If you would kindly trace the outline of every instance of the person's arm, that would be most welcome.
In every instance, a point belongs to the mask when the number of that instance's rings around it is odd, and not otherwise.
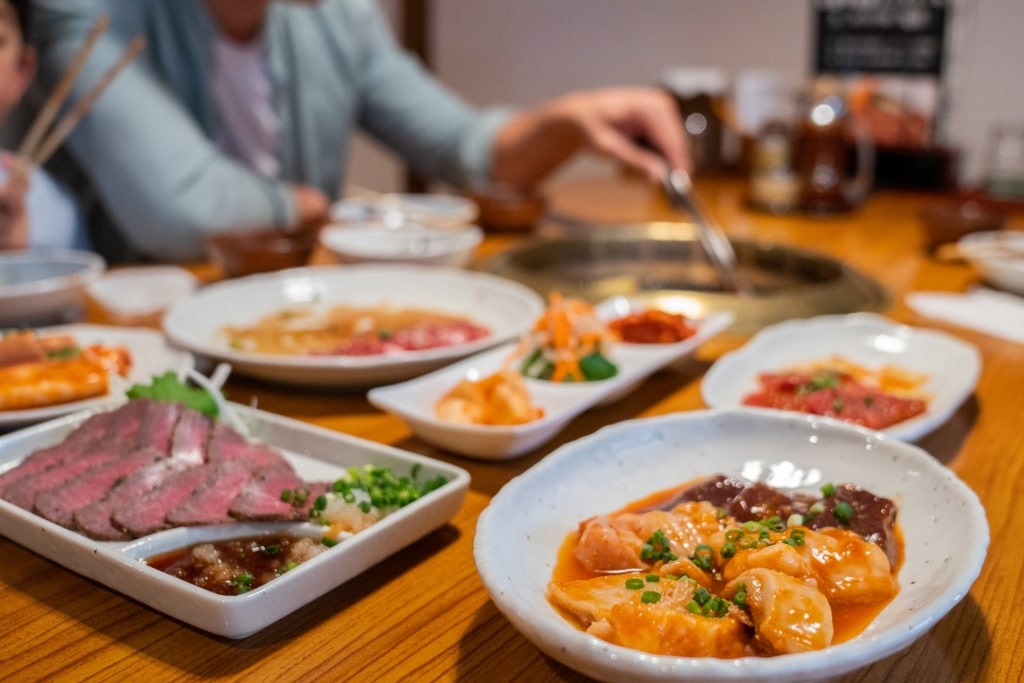
[[[206,234],[229,229],[256,226],[285,228],[301,222],[300,210],[308,211],[317,204],[326,209],[326,198],[310,197],[318,191],[301,189],[264,179],[220,153],[171,91],[150,72],[144,55],[121,73],[71,137],[68,144],[77,160],[84,166],[113,219],[129,243],[144,255],[163,261],[185,261],[203,257]],[[106,3],[84,0],[69,3],[56,0],[40,0],[37,4],[36,37],[49,87],[65,70],[97,14],[105,9]],[[75,91],[78,96],[119,56],[124,42],[113,27],[95,49]],[[118,5],[121,31],[131,31],[131,4]],[[148,50],[161,50],[161,46],[151,39]],[[172,49],[172,58],[184,56]]]
[[[686,136],[674,101],[668,93],[655,88],[623,87],[571,93],[534,108],[523,110],[509,120],[498,132],[494,142],[492,177],[497,182],[516,187],[527,187],[537,182],[577,152],[586,149],[617,160],[642,173],[654,182],[661,182],[667,165],[689,170],[691,165]]]

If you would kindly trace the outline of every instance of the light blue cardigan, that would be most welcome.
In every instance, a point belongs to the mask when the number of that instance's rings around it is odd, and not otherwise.
[[[41,77],[52,88],[99,14],[110,13],[112,26],[95,50],[75,91],[79,97],[118,56],[129,39],[142,33],[149,41],[144,55],[120,75],[69,140],[70,151],[85,171],[123,239],[130,248],[151,260],[184,261],[202,258],[204,237],[209,233],[249,225],[289,225],[295,210],[284,183],[264,179],[221,153],[212,143],[218,122],[209,87],[213,61],[213,26],[202,0],[37,0],[33,33],[42,58]],[[416,61],[397,46],[374,0],[323,0],[316,4],[273,2],[265,27],[269,66],[282,128],[280,158],[283,180],[312,184],[334,198],[342,181],[352,131],[358,126],[400,155],[418,171],[460,186],[484,183],[489,172],[491,140],[509,112],[498,108],[477,112],[429,76]]]

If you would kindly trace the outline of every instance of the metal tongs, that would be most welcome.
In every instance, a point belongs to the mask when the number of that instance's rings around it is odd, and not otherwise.
[[[671,205],[688,213],[696,225],[699,239],[718,276],[721,287],[726,290],[740,293],[748,291],[736,272],[737,257],[732,245],[723,231],[708,215],[693,190],[693,185],[689,175],[685,170],[669,168],[664,178],[664,186]]]

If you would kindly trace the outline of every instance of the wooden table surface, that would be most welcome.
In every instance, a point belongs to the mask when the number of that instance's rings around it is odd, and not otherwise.
[[[541,681],[579,681],[587,679],[544,655],[506,621],[490,601],[474,569],[472,549],[476,519],[500,486],[562,444],[617,420],[703,408],[698,387],[703,373],[729,343],[708,344],[687,365],[655,375],[621,403],[587,412],[551,443],[521,458],[500,462],[476,461],[443,453],[413,438],[402,422],[369,406],[362,394],[288,389],[237,376],[227,386],[234,401],[257,399],[260,407],[318,425],[453,462],[469,470],[473,479],[466,503],[450,523],[256,635],[236,641],[208,635],[120,595],[0,537],[0,680],[168,680]],[[845,678],[850,681],[1018,681],[1024,671],[1024,603],[1018,585],[1024,570],[1024,549],[1012,521],[1024,517],[1024,346],[919,317],[905,306],[901,295],[918,290],[962,291],[977,280],[965,264],[937,262],[925,253],[917,211],[934,196],[878,191],[856,213],[828,219],[768,216],[744,210],[742,182],[707,180],[698,184],[710,208],[733,237],[802,245],[844,260],[892,290],[895,305],[887,313],[897,321],[947,330],[978,346],[985,364],[975,393],[947,424],[918,442],[977,492],[987,511],[993,541],[983,570],[969,595],[911,648]],[[626,179],[578,179],[559,182],[550,192],[554,209],[590,219],[612,222],[676,218],[653,189]],[[493,236],[484,245],[483,256],[509,246],[518,236]],[[1024,216],[1013,215],[1010,227],[1020,229]]]

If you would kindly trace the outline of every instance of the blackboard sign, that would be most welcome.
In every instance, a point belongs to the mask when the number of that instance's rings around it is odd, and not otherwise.
[[[817,23],[816,71],[820,74],[879,73],[941,75],[945,27],[949,0],[814,0]]]

